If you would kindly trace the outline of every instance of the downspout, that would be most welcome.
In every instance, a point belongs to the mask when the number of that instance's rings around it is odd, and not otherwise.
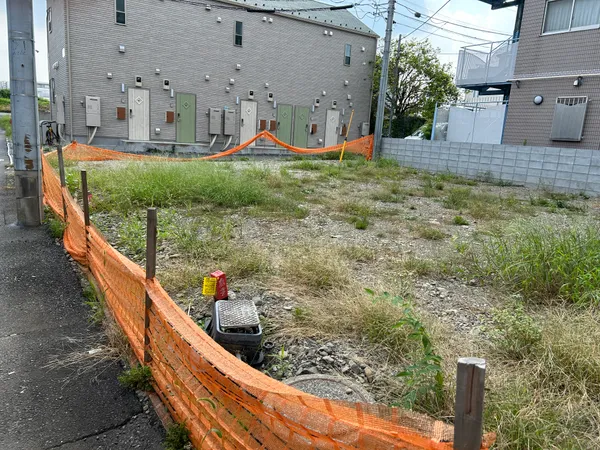
[[[518,5],[516,14],[515,23],[513,34],[513,41],[518,41],[520,36],[520,31],[522,22],[524,6],[524,1],[521,1]]]
[[[69,111],[70,133],[70,141],[73,142],[73,106],[72,83],[71,53],[70,38],[70,21],[69,4],[69,0],[65,0],[66,12],[66,23],[67,57],[68,73],[69,95]]]

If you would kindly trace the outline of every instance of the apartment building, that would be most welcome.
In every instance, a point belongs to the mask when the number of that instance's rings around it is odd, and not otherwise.
[[[551,147],[566,147],[588,149],[600,149],[600,1],[594,0],[480,0],[491,5],[493,9],[516,6],[517,10],[514,36],[502,43],[491,44],[488,52],[474,53],[469,46],[461,51],[457,75],[457,85],[486,93],[501,88],[508,103],[502,142],[506,144]]]
[[[211,145],[217,150],[248,140],[265,128],[285,142],[301,147],[321,147],[340,143],[348,126],[351,110],[355,111],[348,139],[354,139],[368,131],[368,125],[377,35],[348,11],[311,0],[261,0],[255,3],[244,0],[199,1],[195,0],[47,0],[48,57],[52,118],[64,126],[63,136],[117,149],[125,143],[149,143],[204,147]]]

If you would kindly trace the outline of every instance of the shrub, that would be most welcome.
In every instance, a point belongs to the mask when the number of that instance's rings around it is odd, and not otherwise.
[[[136,390],[151,391],[152,387],[151,383],[152,375],[150,367],[138,365],[137,366],[125,371],[121,374],[118,377],[119,382],[125,386]]]

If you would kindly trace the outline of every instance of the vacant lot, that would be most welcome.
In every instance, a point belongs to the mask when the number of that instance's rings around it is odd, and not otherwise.
[[[480,356],[488,359],[485,429],[498,432],[497,448],[600,448],[600,320],[600,241],[597,200],[502,185],[488,179],[476,182],[448,175],[435,176],[406,169],[386,160],[370,163],[356,159],[343,163],[309,159],[291,161],[152,163],[82,163],[68,167],[68,186],[79,197],[78,169],[86,167],[90,181],[92,218],[113,245],[136,262],[144,264],[145,207],[159,206],[159,236],[158,277],[174,299],[201,325],[206,318],[211,300],[201,296],[202,278],[215,269],[225,270],[236,297],[253,299],[261,313],[266,339],[276,344],[261,370],[279,379],[305,373],[339,373],[358,382],[380,402],[408,407],[452,421],[456,358],[460,356]]]

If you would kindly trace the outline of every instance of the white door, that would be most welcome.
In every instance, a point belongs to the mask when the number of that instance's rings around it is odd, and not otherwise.
[[[334,146],[338,144],[339,126],[340,116],[340,112],[335,110],[327,110],[325,132],[324,147]]]
[[[129,125],[129,140],[149,140],[150,134],[150,114],[149,91],[145,89],[128,88],[128,97],[129,117],[128,121]]]
[[[253,138],[257,133],[257,103],[250,101],[241,101],[240,138],[240,144],[245,142]],[[256,141],[249,145],[251,146],[255,146]]]

